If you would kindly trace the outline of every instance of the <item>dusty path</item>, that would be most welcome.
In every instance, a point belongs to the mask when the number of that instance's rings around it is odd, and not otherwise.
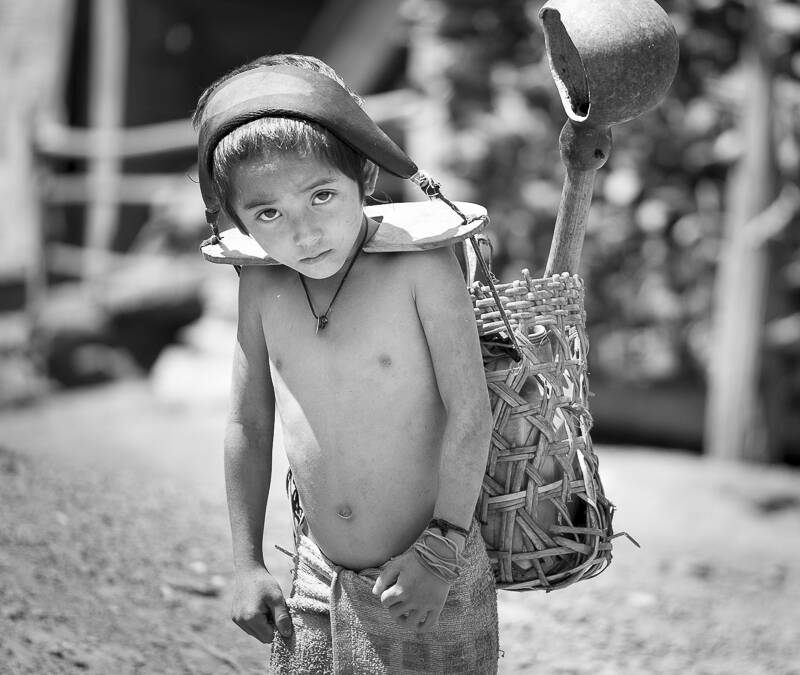
[[[152,396],[147,383],[130,383],[56,397],[34,408],[0,413],[0,673],[27,675],[61,673],[221,674],[262,672],[266,649],[239,631],[227,618],[231,571],[221,469],[222,409],[196,401],[186,408],[167,405]],[[596,579],[556,593],[501,594],[501,673],[685,673],[800,674],[800,651],[796,632],[800,609],[800,473],[788,469],[718,465],[677,453],[599,448],[605,490],[618,506],[616,529],[631,532],[642,545],[641,551],[619,539],[612,568]],[[282,491],[283,461],[276,468],[267,527],[271,542],[290,546],[288,509]],[[269,563],[284,584],[288,579],[289,559],[269,546]]]

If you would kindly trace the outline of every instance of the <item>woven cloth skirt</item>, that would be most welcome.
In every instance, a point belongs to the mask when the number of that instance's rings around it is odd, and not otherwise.
[[[466,565],[458,580],[452,586],[436,628],[431,633],[421,634],[398,626],[371,590],[380,570],[369,569],[356,572],[332,564],[308,536],[300,535],[296,552],[292,592],[287,602],[294,626],[293,636],[285,640],[276,632],[269,671],[281,675],[298,673],[364,675],[427,673],[471,673],[485,675],[497,672],[498,648],[497,600],[494,577],[479,529],[474,521],[465,546]]]

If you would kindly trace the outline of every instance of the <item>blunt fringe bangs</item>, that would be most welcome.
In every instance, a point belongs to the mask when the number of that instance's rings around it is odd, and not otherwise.
[[[232,168],[238,163],[262,155],[294,155],[304,158],[312,157],[336,169],[357,183],[363,197],[363,179],[366,159],[322,127],[306,120],[281,117],[268,117],[255,120],[237,128],[223,138],[214,150],[212,173],[213,186],[223,204],[227,206],[231,190],[229,179]]]

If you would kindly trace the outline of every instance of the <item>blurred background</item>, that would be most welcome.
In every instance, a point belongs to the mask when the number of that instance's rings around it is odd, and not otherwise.
[[[519,278],[522,267],[542,275],[564,178],[556,141],[565,116],[548,68],[535,2],[299,1],[286,6],[255,2],[59,1],[32,3],[3,0],[0,61],[4,95],[0,160],[2,200],[9,208],[0,225],[8,254],[0,259],[0,367],[3,405],[18,405],[57,389],[152,373],[165,348],[185,338],[185,330],[230,307],[215,308],[204,284],[212,272],[199,262],[198,244],[207,234],[193,163],[195,138],[187,120],[203,87],[231,68],[266,52],[297,51],[322,57],[366,98],[369,111],[454,198],[483,203],[491,213],[496,275],[504,282]],[[586,279],[596,439],[660,445],[775,462],[800,463],[800,320],[800,250],[798,242],[800,12],[794,2],[770,2],[750,9],[742,2],[664,0],[680,39],[680,69],[666,100],[654,111],[614,129],[612,157],[598,175],[581,270]],[[391,199],[421,199],[414,189],[388,177],[379,188]],[[714,434],[724,421],[733,431]]]
[[[133,423],[137,445],[159,445],[182,424],[207,431],[190,437],[195,445],[221,434],[235,321],[236,274],[203,261],[197,248],[208,233],[196,178],[194,134],[188,120],[202,90],[225,71],[265,53],[300,52],[322,57],[366,100],[367,111],[455,199],[483,203],[490,213],[495,273],[502,281],[543,274],[564,177],[556,140],[566,117],[548,67],[536,0],[295,0],[289,4],[248,0],[0,0],[0,202],[5,206],[0,225],[0,457],[9,476],[29,475],[29,483],[6,485],[6,503],[22,510],[37,482],[26,471],[25,448],[76,456]],[[661,106],[614,130],[611,158],[598,173],[581,266],[586,283],[594,442],[609,447],[611,482],[648,473],[642,451],[667,472],[680,465],[697,478],[728,477],[724,492],[749,480],[752,502],[797,524],[800,448],[800,9],[792,0],[659,0],[677,30],[681,54],[678,76]],[[103,492],[102,483],[57,488],[67,504],[53,509],[73,524],[74,494]],[[399,201],[422,198],[399,179],[382,177],[377,194]],[[652,589],[624,597],[636,611],[650,611],[659,594]],[[243,666],[229,656],[193,645],[224,672]],[[714,576],[704,557],[682,570],[697,583]],[[184,671],[140,665],[129,672],[215,672],[184,661]],[[767,568],[776,590],[785,589],[786,568]],[[723,664],[700,672],[762,672]],[[27,600],[16,598],[19,610],[10,621],[30,616]],[[648,672],[689,672],[662,662]],[[113,452],[99,449],[89,464],[106,480],[97,456]],[[22,637],[6,653],[28,654]],[[209,580],[207,560],[190,573]],[[155,414],[156,436],[141,435]],[[222,510],[216,482],[209,503]],[[695,464],[700,455],[731,462]],[[794,672],[785,660],[769,672]],[[224,531],[224,514],[216,516],[216,535]],[[176,608],[172,585],[161,591]],[[103,669],[88,654],[84,644],[84,663]],[[8,554],[6,572],[22,560]],[[667,556],[654,568],[664,575]],[[618,666],[591,672],[626,672]]]

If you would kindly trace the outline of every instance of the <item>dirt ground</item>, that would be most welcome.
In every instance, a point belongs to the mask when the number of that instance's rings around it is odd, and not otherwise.
[[[206,400],[176,406],[153,395],[149,382],[135,382],[58,395],[33,407],[0,413],[0,673],[19,675],[74,673],[157,674],[263,673],[268,649],[239,631],[228,618],[231,572],[221,464],[224,409]],[[616,540],[614,563],[600,577],[554,593],[500,593],[501,673],[584,674],[669,673],[800,674],[800,563],[800,472],[783,468],[718,464],[678,452],[599,447],[602,474],[607,493],[618,508],[615,525],[638,539],[640,550],[623,538]],[[268,517],[268,563],[288,589],[289,559],[272,545],[291,546],[288,509],[282,486],[284,464],[277,462]]]

